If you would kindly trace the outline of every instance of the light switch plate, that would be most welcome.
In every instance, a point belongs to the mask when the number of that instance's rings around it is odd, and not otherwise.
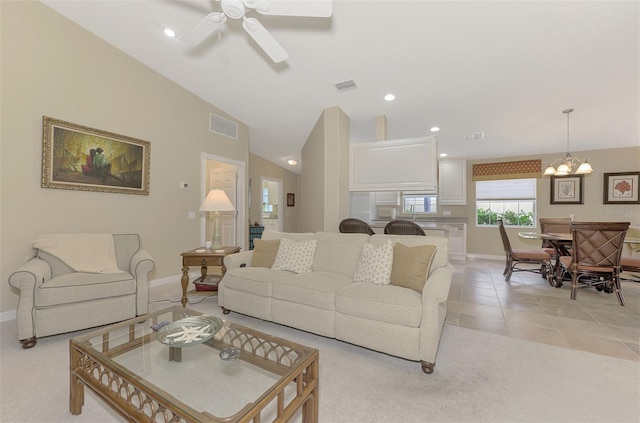
[[[180,182],[180,189],[189,189],[189,183],[187,182]]]

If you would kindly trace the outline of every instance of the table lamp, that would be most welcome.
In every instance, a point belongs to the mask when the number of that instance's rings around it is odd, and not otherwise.
[[[225,211],[235,211],[235,208],[224,191],[220,189],[214,189],[209,192],[198,211],[213,212],[214,220],[213,236],[212,249],[222,249],[219,218],[220,216],[220,212]]]

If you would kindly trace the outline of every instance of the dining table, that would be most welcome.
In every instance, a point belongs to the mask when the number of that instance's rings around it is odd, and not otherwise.
[[[555,251],[556,257],[571,255],[570,250],[573,239],[571,233],[557,233],[519,232],[518,234],[521,238],[528,239],[546,240],[550,243]],[[555,287],[561,287],[563,283],[563,278],[560,260],[556,260],[552,268],[553,274],[551,280],[551,284]],[[635,244],[640,244],[640,238],[630,237],[626,237],[623,241],[624,243]]]

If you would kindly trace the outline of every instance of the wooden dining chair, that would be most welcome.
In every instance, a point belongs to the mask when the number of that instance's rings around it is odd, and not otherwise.
[[[505,277],[505,281],[509,281],[513,272],[524,271],[541,274],[546,277],[549,284],[553,286],[552,279],[553,275],[550,255],[542,249],[513,249],[512,247],[502,220],[498,220],[499,231],[501,236],[506,257],[506,265],[503,274]],[[522,264],[536,264],[540,266],[534,268],[528,267],[516,267]]]
[[[539,218],[539,222],[540,232],[545,234],[552,233],[565,233],[569,234],[571,231],[570,224],[571,226],[571,218]],[[550,240],[543,239],[541,248],[550,255],[553,260],[557,259],[558,253]],[[571,242],[567,242],[565,245],[565,251],[569,251]]]
[[[384,229],[384,234],[412,235],[417,235],[426,236],[426,234],[422,228],[417,224],[411,221],[403,220],[393,220],[386,225]]]
[[[572,256],[566,256],[560,257],[560,263],[564,271],[570,272],[572,278],[571,299],[576,300],[578,283],[594,286],[598,289],[610,293],[615,291],[621,306],[626,305],[621,289],[620,279],[621,267],[621,256],[623,243],[626,232],[630,224],[629,222],[571,222],[572,241]]]
[[[339,232],[344,233],[366,233],[370,235],[374,235],[375,233],[368,223],[359,219],[355,218],[348,218],[341,221],[339,225]]]

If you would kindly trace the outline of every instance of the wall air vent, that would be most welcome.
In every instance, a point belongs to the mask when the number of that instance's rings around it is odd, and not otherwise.
[[[338,90],[339,91],[343,91],[351,89],[358,88],[353,80],[350,80],[341,82],[335,84],[335,86]]]
[[[232,139],[237,140],[238,138],[238,127],[237,123],[211,113],[210,116],[210,121],[209,130],[212,132],[223,135]]]
[[[484,132],[476,132],[474,133],[468,133],[464,135],[464,140],[467,141],[471,141],[478,140],[484,138]]]

